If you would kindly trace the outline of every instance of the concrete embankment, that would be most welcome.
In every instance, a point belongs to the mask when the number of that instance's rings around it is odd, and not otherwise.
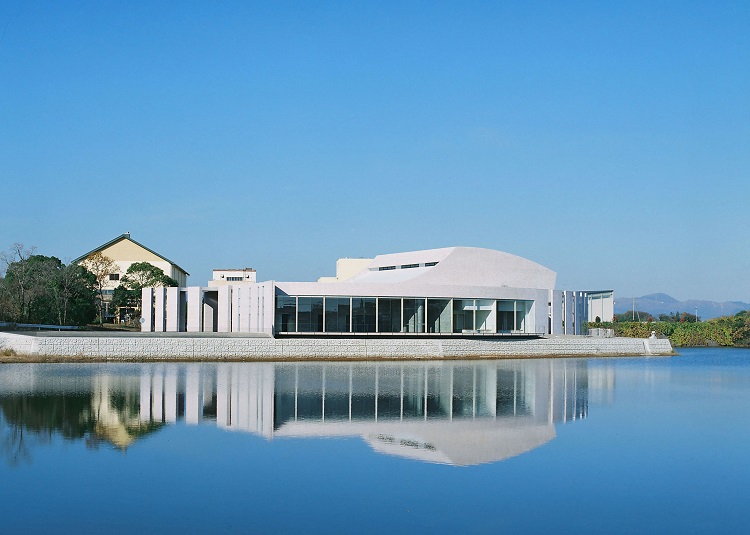
[[[51,334],[33,335],[0,332],[0,360],[5,353],[7,361],[14,354],[27,360],[75,359],[139,361],[148,360],[300,360],[330,359],[343,360],[392,359],[451,359],[494,358],[672,355],[673,349],[668,339],[558,337],[518,340],[457,339],[343,338],[277,339],[259,336],[131,336],[124,335],[90,336],[81,333],[75,336]]]

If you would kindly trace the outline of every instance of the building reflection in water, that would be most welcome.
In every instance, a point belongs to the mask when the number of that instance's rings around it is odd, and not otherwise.
[[[546,443],[555,438],[555,424],[587,417],[589,380],[586,360],[543,360],[503,361],[343,363],[234,363],[113,365],[95,368],[80,366],[60,377],[56,366],[27,367],[25,373],[0,373],[0,404],[6,424],[21,425],[37,416],[19,413],[14,398],[55,401],[48,409],[68,415],[80,429],[70,437],[92,436],[123,449],[164,425],[180,421],[190,424],[214,422],[220,428],[254,433],[269,439],[280,437],[362,437],[375,451],[424,461],[460,465],[494,462],[517,455]],[[71,388],[76,392],[77,410],[60,411],[59,406]],[[71,422],[60,422],[60,428],[71,429]],[[88,397],[88,403],[81,404],[80,396]]]

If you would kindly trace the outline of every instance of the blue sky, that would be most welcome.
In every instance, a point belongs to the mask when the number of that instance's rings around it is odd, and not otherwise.
[[[205,284],[213,267],[255,267],[260,279],[309,280],[333,273],[336,258],[456,245],[488,247],[530,258],[557,271],[559,289],[614,288],[621,297],[663,291],[679,299],[750,300],[750,175],[750,3],[743,2],[40,2],[4,0],[0,10],[0,249],[18,241],[67,261],[125,232],[186,268],[192,284]]]

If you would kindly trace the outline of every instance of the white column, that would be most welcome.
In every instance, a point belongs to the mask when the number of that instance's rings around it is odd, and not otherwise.
[[[218,319],[217,332],[231,332],[231,286],[222,286],[218,288]]]
[[[165,329],[165,310],[166,292],[164,287],[154,288],[154,332],[163,332]]]
[[[239,303],[240,291],[240,287],[236,286],[232,286],[231,297],[231,332],[240,332],[240,307]]]
[[[203,309],[202,296],[202,291],[200,287],[189,287],[187,290],[188,308],[187,315],[187,332],[202,332],[202,313]]]
[[[553,290],[551,291],[552,315],[552,332],[549,334],[563,334],[563,291]]]
[[[250,324],[250,313],[251,307],[250,290],[250,286],[245,284],[239,287],[239,326],[240,324],[239,332],[249,332]]]
[[[264,310],[263,321],[260,327],[259,331],[263,332],[270,335],[273,335],[274,322],[275,318],[275,306],[274,302],[275,292],[275,283],[272,281],[263,284],[263,304]]]
[[[153,332],[153,301],[154,295],[153,288],[142,288],[142,295],[141,318],[141,332]]]
[[[179,303],[180,289],[177,287],[168,287],[166,290],[166,312],[165,310],[166,322],[165,327],[167,332],[177,332],[179,329]]]
[[[247,332],[258,332],[258,328],[260,317],[262,313],[259,307],[260,296],[259,295],[259,285],[254,284],[249,287],[250,302],[249,309],[249,316],[247,324]]]

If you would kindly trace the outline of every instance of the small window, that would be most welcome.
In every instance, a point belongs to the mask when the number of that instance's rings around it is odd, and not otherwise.
[[[119,274],[115,273],[116,274],[110,274],[109,276],[109,280],[114,281],[118,281],[119,279]]]
[[[425,263],[425,267],[430,267],[434,266],[438,264],[438,262],[427,262],[429,263]]]
[[[380,271],[395,270],[396,268],[396,266],[382,266],[384,267],[379,267],[378,270]]]
[[[405,265],[401,265],[401,269],[404,269],[415,268],[419,267],[419,264],[407,264]]]
[[[241,281],[244,279],[240,276],[227,276],[226,279],[228,281]]]

